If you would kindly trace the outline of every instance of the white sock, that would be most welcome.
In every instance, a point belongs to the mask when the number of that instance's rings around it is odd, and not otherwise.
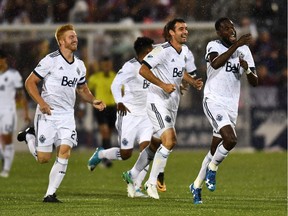
[[[35,159],[37,161],[38,161],[36,147],[36,137],[32,134],[26,134],[26,139],[29,150],[32,155]]]
[[[50,172],[49,179],[49,183],[47,191],[45,197],[49,195],[53,195],[56,191],[60,185],[66,173],[67,168],[68,164],[68,159],[64,159],[60,158],[57,157],[55,162]]]
[[[6,144],[4,147],[3,151],[4,161],[3,170],[7,171],[8,173],[11,169],[11,168],[13,161],[15,152],[14,145],[13,143],[9,144]]]
[[[149,178],[147,182],[148,182],[155,185],[157,184],[157,179],[159,172],[159,170],[164,170],[165,167],[167,162],[168,157],[171,151],[166,148],[161,144],[157,151],[156,152],[150,174]]]
[[[141,171],[136,179],[135,184],[135,188],[136,190],[141,188],[142,187],[142,183],[145,178],[147,173],[149,169],[149,164]]]
[[[218,167],[218,166],[227,156],[229,152],[229,151],[225,149],[223,145],[222,144],[218,146],[213,157],[211,162],[210,162],[208,166],[210,170],[217,171]]]
[[[194,188],[201,188],[206,176],[206,172],[208,164],[211,162],[213,156],[212,155],[210,151],[206,154],[206,155],[203,161],[199,172],[197,177],[194,182]]]
[[[106,149],[99,152],[99,158],[101,159],[106,158],[110,160],[122,160],[120,152],[120,148],[116,147],[111,147],[113,148]]]
[[[149,165],[152,160],[153,160],[155,153],[150,150],[148,145],[142,152],[140,152],[139,156],[136,162],[130,171],[131,175],[133,180],[138,178],[139,173],[143,170],[144,170],[147,165]]]

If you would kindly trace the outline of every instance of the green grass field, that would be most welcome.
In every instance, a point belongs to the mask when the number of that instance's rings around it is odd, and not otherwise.
[[[0,216],[14,215],[70,215],[97,215],[102,216],[111,215],[133,215],[137,216],[148,215],[201,215],[210,216],[219,215],[224,216],[228,215],[239,216],[255,215],[268,216],[278,216],[287,215],[287,152],[277,153],[266,153],[262,152],[250,153],[242,153],[232,152],[219,168],[217,178],[217,191],[211,192],[204,188],[202,193],[203,205],[194,205],[188,187],[196,176],[205,152],[188,150],[174,150],[169,158],[165,173],[167,192],[160,194],[160,200],[137,198],[132,199],[127,197],[126,186],[121,177],[121,173],[129,169],[133,164],[139,152],[135,151],[133,158],[127,161],[116,161],[110,169],[98,167],[92,172],[88,171],[86,163],[93,151],[73,151],[65,178],[57,192],[58,198],[64,203],[42,203],[42,198],[46,191],[48,182],[48,176],[52,165],[52,161],[48,164],[41,165],[36,163],[30,154],[23,152],[16,153],[13,168],[8,179],[0,179]]]

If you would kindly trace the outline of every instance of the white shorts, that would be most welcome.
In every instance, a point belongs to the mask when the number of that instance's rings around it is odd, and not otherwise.
[[[153,128],[151,123],[147,115],[141,116],[135,116],[127,113],[127,114],[128,115],[124,116],[117,115],[117,119],[115,124],[116,128],[118,131],[118,140],[121,149],[133,149],[133,148],[135,144],[139,144],[145,141],[150,141],[153,132]]]
[[[238,114],[237,112],[234,112],[228,109],[222,104],[215,102],[215,101],[208,98],[204,98],[203,101],[203,108],[204,112],[210,123],[213,129],[213,136],[215,136],[221,138],[220,132],[219,132],[221,128],[227,125],[231,125],[235,132],[235,130],[236,122]]]
[[[147,111],[149,118],[152,123],[154,132],[153,136],[157,137],[155,138],[160,138],[163,132],[168,129],[170,128],[174,128],[175,126],[176,119],[177,115],[177,112],[175,111],[170,110],[167,108],[154,103],[147,103]]]
[[[62,119],[53,120],[49,119],[49,120],[45,118],[45,115],[41,114],[36,114],[35,117],[34,121],[36,137],[36,147],[37,151],[44,152],[52,152],[53,150],[53,145],[56,147],[63,144],[68,145],[72,148],[76,146],[77,146],[77,133],[75,127],[75,119],[73,118],[69,118],[64,116]]]
[[[3,110],[0,110],[0,134],[9,134],[14,133],[12,132],[16,130],[17,121],[17,117],[16,110],[14,109],[7,109]]]

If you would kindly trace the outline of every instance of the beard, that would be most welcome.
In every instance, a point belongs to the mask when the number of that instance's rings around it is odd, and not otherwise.
[[[68,44],[67,43],[66,48],[72,51],[73,52],[77,50],[77,45],[79,44],[74,44],[70,43],[72,44]]]

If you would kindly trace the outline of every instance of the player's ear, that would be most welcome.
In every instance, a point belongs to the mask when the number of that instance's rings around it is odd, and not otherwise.
[[[217,34],[220,38],[221,36],[221,35],[220,31],[216,31]]]

